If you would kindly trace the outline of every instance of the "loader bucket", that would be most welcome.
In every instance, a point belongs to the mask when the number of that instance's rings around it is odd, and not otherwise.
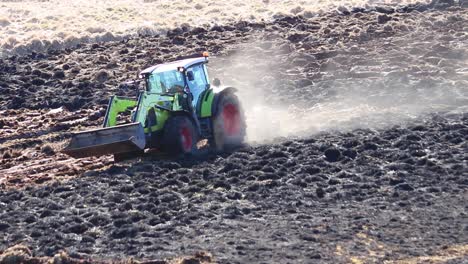
[[[66,154],[75,158],[80,158],[92,156],[98,156],[136,151],[144,149],[146,142],[144,130],[139,122],[134,123],[80,132],[73,134],[72,138],[68,146],[61,151],[61,152]]]

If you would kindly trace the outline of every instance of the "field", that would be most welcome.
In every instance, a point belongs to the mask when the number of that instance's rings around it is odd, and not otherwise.
[[[128,0],[74,1],[44,0],[33,1],[23,0],[1,0],[0,5],[0,54],[26,54],[32,51],[41,52],[51,49],[61,49],[75,46],[80,43],[107,41],[123,39],[145,35],[165,35],[167,31],[179,26],[202,26],[207,27],[232,23],[242,20],[252,21],[271,20],[277,17],[287,15],[297,15],[312,16],[317,13],[321,13],[334,8],[359,7],[374,6],[380,4],[406,4],[419,2],[414,0],[379,0],[375,1],[359,0],[347,0],[331,1],[327,0],[311,1],[271,1],[267,0],[243,1],[239,0],[229,1],[219,1],[211,0],[207,1],[193,0],[178,1],[162,0],[142,0],[134,1]]]
[[[84,1],[79,4],[60,5],[53,1],[34,2],[14,1],[0,2],[0,32],[3,42],[0,66],[0,263],[46,262],[52,258],[74,262],[209,263],[466,263],[468,259],[468,142],[468,15],[466,2],[335,1],[301,2],[254,1],[204,2],[194,0],[177,2]],[[237,87],[247,119],[247,140],[245,146],[228,153],[208,153],[189,159],[173,159],[151,155],[115,163],[111,157],[73,159],[59,152],[74,132],[97,127],[102,124],[109,96],[113,94],[135,96],[137,87],[120,85],[125,80],[133,79],[145,67],[206,50],[210,52],[210,78],[219,77],[224,85]]]

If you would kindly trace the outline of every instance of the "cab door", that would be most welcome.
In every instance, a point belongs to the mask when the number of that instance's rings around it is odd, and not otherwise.
[[[190,91],[191,92],[193,97],[192,104],[192,105],[195,109],[197,105],[197,103],[202,92],[209,87],[208,79],[205,72],[205,68],[203,64],[199,64],[192,66],[187,69],[187,77],[188,75],[187,81]]]

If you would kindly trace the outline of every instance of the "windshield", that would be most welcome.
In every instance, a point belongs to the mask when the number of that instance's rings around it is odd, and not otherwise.
[[[150,92],[161,93],[171,93],[182,92],[184,88],[184,81],[182,73],[176,70],[172,70],[170,71],[153,73],[149,76],[148,81],[148,89]]]

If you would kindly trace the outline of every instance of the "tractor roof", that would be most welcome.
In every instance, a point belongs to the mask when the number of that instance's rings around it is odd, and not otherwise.
[[[155,65],[145,69],[139,74],[142,76],[145,74],[169,71],[172,70],[177,70],[178,67],[182,67],[187,68],[195,64],[206,62],[207,58],[205,57],[199,57],[195,58],[192,58],[180,60],[175,61],[167,63]]]

